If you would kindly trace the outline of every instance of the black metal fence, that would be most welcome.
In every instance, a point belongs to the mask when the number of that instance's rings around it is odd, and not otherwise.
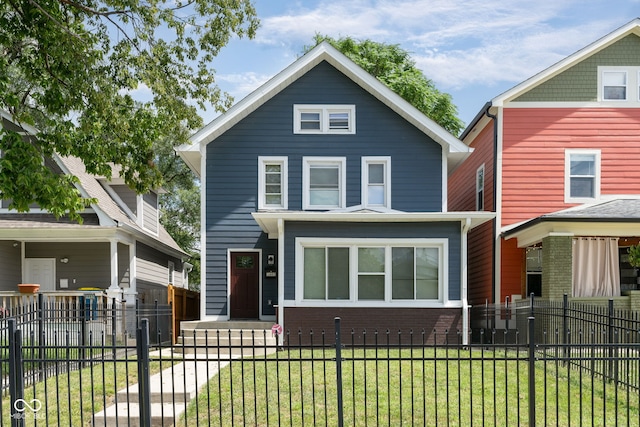
[[[464,338],[460,330],[435,335],[435,344],[426,344],[431,331],[414,331],[400,340],[393,328],[382,331],[352,331],[343,337],[338,318],[333,331],[291,332],[274,337],[271,331],[193,330],[176,345],[153,345],[152,335],[163,337],[163,329],[149,332],[150,318],[138,317],[134,340],[102,339],[83,342],[26,339],[20,317],[5,319],[0,362],[5,388],[0,412],[0,426],[79,426],[154,425],[163,426],[415,426],[640,426],[640,327],[633,315],[623,319],[624,312],[605,316],[610,322],[600,319],[600,309],[535,301],[523,307],[483,307],[497,322],[490,327],[481,327]],[[505,319],[511,327],[499,329]]]

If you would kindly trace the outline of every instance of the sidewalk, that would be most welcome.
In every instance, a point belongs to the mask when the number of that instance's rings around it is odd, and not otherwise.
[[[197,393],[219,370],[229,364],[229,361],[200,360],[196,357],[185,358],[181,355],[172,360],[184,360],[150,377],[152,426],[172,426],[184,412],[190,400],[196,397]],[[95,414],[94,425],[110,427],[121,426],[140,426],[139,413],[139,391],[137,383],[118,391],[115,399],[116,403]],[[170,359],[163,363],[172,363]],[[154,358],[160,354],[154,354]]]

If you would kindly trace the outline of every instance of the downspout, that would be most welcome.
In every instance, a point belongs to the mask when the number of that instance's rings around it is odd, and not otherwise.
[[[498,160],[497,156],[498,144],[498,117],[490,113],[489,111],[492,105],[488,105],[485,112],[486,116],[493,120],[494,129],[493,142],[493,180],[492,184],[493,190],[493,197],[492,208],[493,212],[497,214],[497,177]],[[491,303],[496,302],[496,273],[497,243],[496,245],[497,237],[497,215],[492,220],[492,299]]]
[[[468,233],[471,227],[471,219],[467,217],[465,221],[462,225],[461,234],[461,251],[463,271],[461,271],[462,289],[462,342],[463,345],[468,345],[470,327],[468,297],[467,295],[468,291]]]
[[[284,276],[285,270],[284,254],[285,248],[285,235],[284,230],[285,224],[283,219],[279,218],[277,223],[278,241],[277,245],[278,245],[277,257],[278,267],[277,273],[278,281],[278,316],[277,314],[278,323],[284,327],[285,323],[284,314],[284,288],[285,280]],[[282,333],[277,335],[278,345],[283,345],[284,337]]]

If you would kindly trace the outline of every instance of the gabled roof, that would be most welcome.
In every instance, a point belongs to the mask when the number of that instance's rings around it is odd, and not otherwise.
[[[458,139],[356,64],[326,41],[317,46],[275,76],[270,80],[236,104],[225,113],[219,116],[191,137],[192,143],[177,148],[177,152],[197,175],[201,177],[201,154],[204,147],[258,108],[321,62],[326,61],[372,95],[442,146],[447,154],[450,171],[469,155],[470,149]]]
[[[494,98],[491,102],[493,106],[502,106],[504,102],[511,100],[530,90],[532,88],[550,79],[596,53],[610,46],[628,35],[633,34],[640,36],[640,18],[636,18],[628,23],[572,54],[560,61],[510,89]]]
[[[506,103],[517,98],[537,86],[549,80],[565,71],[589,57],[608,47],[629,35],[634,34],[640,37],[640,18],[636,18],[628,23],[554,64],[508,90],[500,94],[484,105],[464,131],[460,138],[464,140],[477,125],[482,122],[481,127],[484,127],[488,122],[485,113],[490,107],[501,107]]]
[[[26,230],[36,231],[46,229],[49,236],[53,238],[59,238],[71,230],[90,231],[92,237],[107,236],[107,234],[100,234],[100,230],[121,228],[128,233],[136,235],[142,241],[150,246],[154,246],[170,252],[179,258],[187,255],[160,224],[158,228],[158,234],[154,235],[138,225],[116,202],[100,183],[97,177],[88,173],[81,159],[74,157],[61,157],[54,153],[53,159],[64,174],[76,176],[80,181],[76,186],[83,198],[95,198],[98,202],[92,205],[97,221],[91,215],[81,214],[82,218],[90,219],[81,225],[76,222],[64,218],[56,219],[52,214],[34,213],[16,213],[0,214],[0,229],[7,230],[23,230],[16,233],[22,233]],[[9,113],[0,109],[1,126],[11,125],[26,135],[37,135],[37,129],[27,125],[17,123]]]
[[[147,245],[154,240],[173,251],[177,251],[182,255],[187,255],[179,246],[163,227],[159,223],[157,236],[151,233],[138,225],[111,196],[100,183],[97,177],[87,172],[81,159],[74,157],[61,157],[56,155],[55,159],[64,171],[69,174],[76,176],[80,180],[79,189],[84,197],[95,198],[98,203],[92,206],[100,219],[100,225],[107,226],[123,227],[139,236],[145,236]]]

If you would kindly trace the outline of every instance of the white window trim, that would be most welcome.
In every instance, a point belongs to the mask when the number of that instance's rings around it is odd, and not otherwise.
[[[565,203],[590,203],[600,199],[601,171],[601,150],[581,149],[567,149],[565,152],[565,172],[564,170],[565,178],[564,186],[565,196]],[[570,164],[571,156],[575,154],[582,155],[593,155],[595,160],[594,198],[575,197],[571,197],[570,191],[571,189],[571,177]]]
[[[599,103],[619,107],[640,107],[640,66],[599,66],[597,73],[597,99]],[[626,86],[627,96],[625,100],[604,99],[603,73],[612,71],[617,72],[624,71],[627,77]]]
[[[168,283],[174,286],[176,285],[175,280],[175,263],[172,261],[168,261],[167,270],[168,268],[168,278],[169,282]]]
[[[324,210],[343,209],[346,205],[346,157],[303,157],[303,184],[302,188],[303,210]],[[334,206],[310,205],[310,166],[313,164],[327,164],[339,166],[339,193],[339,206]]]
[[[293,119],[294,127],[293,132],[296,134],[356,134],[356,122],[355,105],[324,105],[302,104],[294,104],[293,113]],[[301,112],[315,112],[320,114],[320,129],[301,129]],[[345,112],[349,114],[349,125],[347,129],[329,129],[329,113],[341,113]]]
[[[285,156],[258,156],[258,210],[281,209],[288,209],[288,158]],[[281,171],[282,175],[281,179],[282,203],[281,205],[268,205],[266,202],[265,186],[266,166],[268,164],[277,164],[281,165]]]
[[[476,211],[484,211],[484,205],[485,191],[486,185],[485,164],[483,163],[476,171],[476,188],[475,192],[476,206]],[[479,181],[480,172],[482,172],[483,181],[482,184],[482,188],[480,188]],[[480,192],[482,189],[482,202],[480,196]]]
[[[296,268],[295,279],[296,298],[293,302],[296,306],[321,307],[447,307],[460,307],[460,301],[448,301],[448,286],[449,282],[448,271],[448,239],[443,238],[405,239],[382,239],[370,238],[354,239],[332,238],[296,238],[295,266],[304,266],[304,248],[313,247],[349,247],[350,271],[349,281],[351,285],[349,290],[350,294],[349,299],[335,300],[328,299],[318,300],[307,300],[303,299],[304,291],[304,267]],[[357,248],[362,247],[382,247],[390,252],[392,247],[437,247],[439,251],[439,299],[428,300],[424,299],[404,300],[395,300],[391,298],[392,285],[391,276],[391,270],[392,256],[386,256],[385,295],[385,300],[358,300],[357,295],[358,291]]]
[[[366,156],[362,157],[361,174],[362,174],[361,181],[361,203],[363,207],[384,208],[391,209],[391,156]],[[385,169],[384,178],[384,203],[381,205],[375,204],[370,204],[368,198],[369,174],[369,170],[368,166],[371,164],[384,164]]]

